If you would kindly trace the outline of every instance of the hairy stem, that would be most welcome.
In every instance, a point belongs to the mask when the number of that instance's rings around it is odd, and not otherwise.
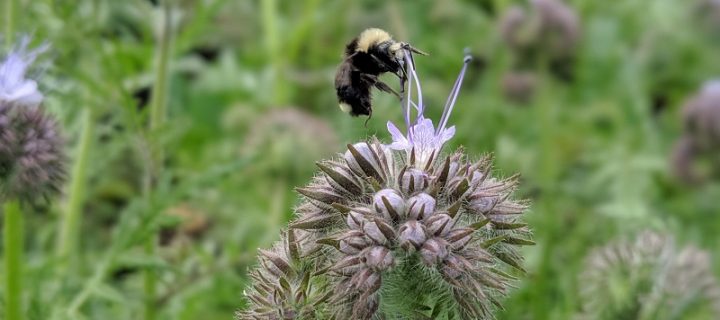
[[[22,319],[22,275],[23,231],[23,218],[19,202],[16,200],[9,200],[4,205],[4,233],[5,265],[5,319],[10,320],[17,320]]]
[[[286,206],[287,183],[284,179],[272,185],[272,194],[274,194],[274,200],[270,205],[267,223],[267,230],[276,230],[280,226],[286,223],[284,214]],[[276,234],[268,231],[260,243],[263,245],[270,243],[275,239]]]
[[[87,281],[85,286],[81,292],[77,294],[75,298],[71,302],[67,310],[68,317],[72,319],[76,319],[80,317],[78,313],[80,308],[90,296],[93,291],[100,285],[109,268],[111,260],[114,256],[116,251],[111,249],[106,258],[102,260],[98,264],[92,277]]]
[[[172,25],[170,6],[165,0],[163,4],[163,17],[164,21],[159,41],[159,45],[155,60],[155,76],[152,90],[152,94],[150,104],[150,125],[152,130],[157,129],[163,125],[167,117],[167,98],[168,84],[169,56],[172,40],[171,23]]]
[[[83,110],[82,119],[82,130],[71,175],[69,197],[63,217],[58,245],[57,252],[59,258],[66,261],[66,267],[72,260],[72,258],[77,250],[79,230],[82,216],[82,209],[85,198],[87,175],[87,170],[92,139],[94,132],[94,122],[92,110],[88,107]]]
[[[168,82],[169,72],[169,63],[172,40],[172,21],[171,10],[169,0],[163,1],[163,17],[164,21],[160,36],[158,50],[156,54],[155,77],[152,90],[152,94],[150,108],[150,130],[153,132],[161,128],[165,124],[167,117]],[[145,306],[144,314],[146,320],[150,320],[155,319],[156,313],[157,277],[156,270],[148,269],[144,275],[144,284]],[[152,143],[152,162],[148,165],[152,168],[145,173],[150,176],[145,180],[150,182],[149,186],[145,188],[145,198],[150,201],[154,183],[161,173],[164,160],[164,153],[161,147],[156,143]],[[157,248],[157,235],[153,234],[148,239],[144,246],[145,252],[148,256],[155,256]]]
[[[12,48],[14,29],[14,14],[15,0],[5,0],[5,5],[4,9],[5,13],[5,34],[6,48]]]
[[[281,105],[287,103],[287,90],[288,86],[283,84],[284,78],[278,75],[284,68],[284,61],[281,52],[281,40],[277,29],[278,23],[277,0],[261,0],[261,17],[265,40],[266,53],[270,60],[271,86],[270,91],[273,97],[271,102],[276,105]]]

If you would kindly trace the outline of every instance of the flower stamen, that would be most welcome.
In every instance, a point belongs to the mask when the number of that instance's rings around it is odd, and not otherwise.
[[[464,63],[460,73],[457,78],[449,96],[444,107],[444,110],[436,132],[438,134],[446,127],[449,116],[453,109],[458,95],[469,63],[473,59],[468,50],[467,49],[464,58]]]
[[[393,142],[390,147],[397,150],[414,151],[417,155],[418,161],[416,165],[422,168],[427,164],[431,154],[436,154],[455,133],[454,126],[447,129],[447,122],[456,102],[467,67],[471,59],[470,53],[466,53],[463,66],[459,75],[456,80],[444,107],[443,113],[437,129],[431,120],[424,117],[425,106],[422,100],[422,90],[412,56],[411,51],[405,50],[404,56],[407,72],[408,89],[401,104],[407,129],[406,135],[402,133],[392,122],[388,122],[387,127],[393,138]],[[417,113],[415,120],[411,122],[411,107],[415,109]],[[416,91],[417,104],[412,100],[414,84]]]

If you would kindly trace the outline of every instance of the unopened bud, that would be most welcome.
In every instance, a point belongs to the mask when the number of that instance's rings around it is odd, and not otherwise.
[[[442,263],[448,256],[448,242],[441,238],[432,238],[425,241],[421,249],[420,253],[424,263],[429,266],[433,266]]]
[[[386,165],[383,160],[392,161],[391,159],[386,159],[393,156],[391,153],[385,151],[386,147],[382,146],[372,146],[364,141],[353,145],[349,145],[344,157],[350,169],[360,176],[372,177],[381,182],[385,179],[384,169]]]
[[[373,197],[373,205],[378,214],[389,221],[398,220],[400,216],[404,215],[405,211],[405,201],[401,195],[396,191],[392,189],[384,189],[377,192]]]
[[[424,223],[427,229],[428,235],[433,236],[441,236],[448,232],[448,231],[452,229],[453,224],[452,218],[448,215],[444,213],[440,213],[432,216],[424,221]]]
[[[435,211],[436,201],[433,197],[426,193],[419,193],[408,200],[409,207],[408,212],[408,219],[420,220],[424,219],[432,215]]]
[[[426,239],[425,231],[422,224],[415,220],[410,220],[403,224],[399,229],[399,242],[401,247],[408,251],[418,249],[422,246]]]
[[[386,270],[394,266],[395,261],[393,256],[391,252],[386,248],[382,246],[375,246],[368,249],[364,252],[365,265],[372,270],[377,272],[381,272]]]
[[[413,194],[416,192],[420,192],[425,190],[429,184],[429,176],[423,171],[416,168],[409,168],[403,172],[399,182],[401,190],[408,195]]]

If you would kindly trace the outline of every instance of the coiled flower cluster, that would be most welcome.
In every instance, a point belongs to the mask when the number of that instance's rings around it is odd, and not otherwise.
[[[712,273],[710,254],[690,246],[681,249],[677,247],[672,237],[647,231],[642,233],[633,241],[618,241],[593,251],[587,259],[585,271],[580,275],[582,308],[580,319],[720,319],[720,287]]]
[[[565,59],[573,56],[580,36],[580,28],[578,16],[572,9],[560,0],[530,0],[530,10],[526,11],[523,7],[515,6],[511,7],[503,16],[500,23],[500,28],[503,39],[510,48],[517,54],[519,59],[526,59],[541,55],[550,60]],[[521,64],[532,62],[527,60],[516,61]]]
[[[699,0],[694,3],[693,17],[695,22],[699,24],[700,27],[715,39],[717,39],[718,31],[720,31],[720,1],[716,0]]]
[[[255,119],[249,130],[247,139],[241,151],[244,155],[249,156],[256,154],[265,154],[267,158],[258,169],[277,176],[287,177],[306,176],[300,173],[308,172],[305,164],[315,161],[310,157],[325,156],[333,154],[339,144],[337,135],[326,121],[296,107],[273,108]]]
[[[348,145],[342,158],[318,162],[320,172],[309,186],[297,189],[304,200],[296,210],[297,217],[290,225],[286,236],[272,251],[260,251],[261,266],[252,272],[253,286],[246,293],[250,306],[238,315],[242,319],[380,319],[433,318],[492,319],[494,309],[501,307],[501,299],[510,287],[514,277],[507,273],[508,266],[522,271],[522,259],[518,252],[518,246],[533,244],[530,231],[521,218],[527,204],[511,198],[518,178],[499,179],[492,176],[490,157],[471,162],[462,150],[444,156],[440,149],[454,135],[455,127],[446,128],[448,117],[454,105],[469,59],[467,55],[462,71],[455,84],[437,129],[430,119],[424,119],[421,88],[411,58],[406,59],[409,79],[417,91],[417,103],[411,100],[411,84],[403,103],[407,131],[404,135],[393,123],[387,124],[394,141],[387,146],[376,140]],[[410,109],[417,110],[418,117],[410,121]]]
[[[10,52],[0,66],[0,198],[15,198],[30,202],[42,199],[59,192],[65,177],[65,156],[63,152],[64,142],[59,134],[56,122],[45,114],[40,105],[44,96],[37,90],[37,82],[25,78],[25,73],[39,51],[27,51],[28,40],[24,39],[17,50]]]
[[[717,166],[717,162],[720,158],[720,81],[714,80],[706,83],[698,93],[687,101],[683,110],[683,134],[676,144],[673,154],[673,167],[677,176],[686,182],[699,182],[711,176],[720,176],[720,167]],[[703,168],[699,165],[702,158],[710,158],[710,167]]]
[[[528,9],[518,6],[511,6],[500,19],[499,27],[502,38],[512,54],[513,64],[512,69],[504,76],[503,85],[504,93],[508,99],[523,104],[527,103],[533,95],[536,85],[533,74],[547,69],[557,78],[564,81],[569,81],[573,79],[573,69],[578,43],[580,39],[580,24],[579,19],[575,11],[560,0],[530,0]]]

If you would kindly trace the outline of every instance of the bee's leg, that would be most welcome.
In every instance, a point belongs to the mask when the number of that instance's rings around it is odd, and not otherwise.
[[[382,91],[396,95],[399,99],[402,99],[401,95],[398,93],[388,85],[382,81],[378,80],[378,77],[374,75],[362,74],[361,76],[362,78],[373,86]]]
[[[371,108],[368,112],[368,117],[365,122],[364,125],[366,129],[367,127],[367,125],[369,121],[372,117],[372,110]]]
[[[372,54],[368,54],[374,61],[376,63],[387,71],[392,73],[399,77],[401,77],[400,72],[395,68],[390,67],[389,65],[381,60],[376,56]],[[402,67],[399,68],[402,69]]]
[[[370,86],[374,86],[379,80],[378,81],[378,76],[369,74],[362,73],[361,75],[360,73],[361,80],[366,82]]]
[[[405,85],[407,81],[408,77],[407,76],[406,66],[404,63],[399,65],[401,65],[400,71],[395,74],[398,76],[401,89],[400,94],[404,96],[405,92]]]
[[[398,98],[398,99],[402,100],[402,96],[388,85],[381,81],[376,81],[374,84],[375,87],[382,91],[396,95]]]

